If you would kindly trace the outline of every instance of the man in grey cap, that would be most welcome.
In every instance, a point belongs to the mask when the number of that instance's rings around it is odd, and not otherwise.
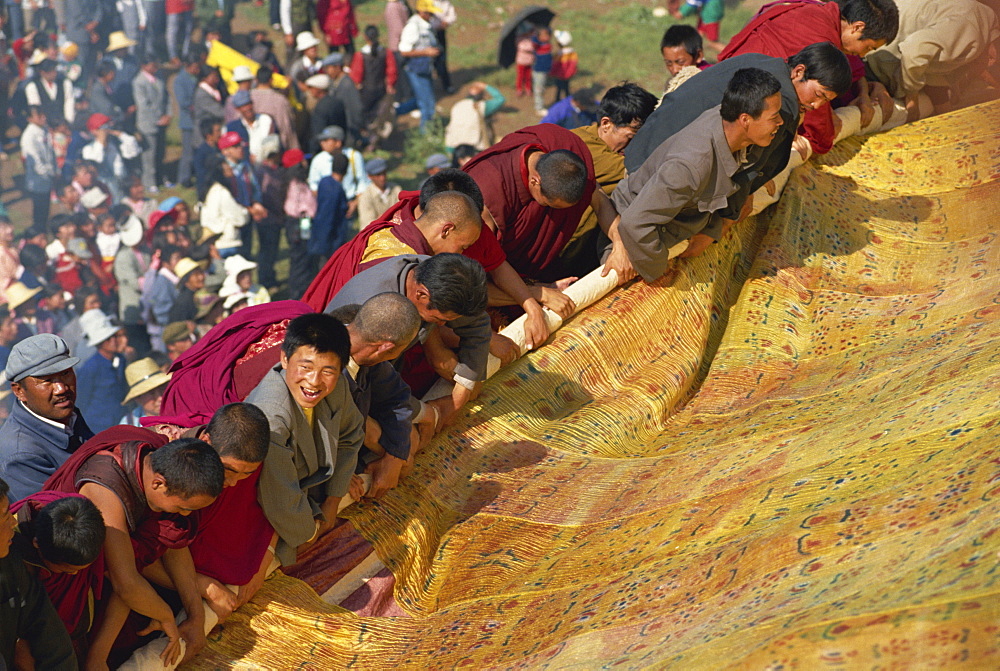
[[[333,52],[322,60],[323,71],[330,79],[328,90],[330,96],[342,101],[345,117],[346,146],[354,148],[361,137],[361,130],[363,126],[363,106],[358,88],[352,79],[346,73],[344,67],[344,55],[340,52]]]
[[[358,218],[357,225],[359,230],[380,217],[389,207],[397,202],[401,187],[387,181],[387,162],[381,158],[371,158],[366,163],[366,171],[371,184],[358,195]]]
[[[344,145],[345,134],[343,128],[336,126],[325,127],[316,137],[321,151],[314,156],[311,163],[307,181],[309,186],[314,192],[318,192],[320,182],[323,178],[332,175],[333,159],[336,154],[343,154],[347,159],[347,168],[341,182],[348,201],[347,219],[353,219],[356,212],[358,195],[368,187],[369,180],[365,170],[365,162],[360,152]]]
[[[258,166],[266,157],[262,155],[262,147],[266,138],[270,135],[277,135],[277,129],[273,119],[266,114],[260,114],[256,112],[249,90],[238,90],[232,97],[233,105],[239,116],[234,120],[229,122],[224,129],[228,132],[236,132],[248,147],[249,157],[251,164]]]
[[[21,341],[12,350],[4,373],[17,400],[8,418],[0,428],[0,476],[10,484],[12,500],[19,500],[41,490],[44,483],[82,443],[94,435],[76,407],[76,376],[73,369],[79,358],[71,356],[65,341],[53,334],[39,334]]]

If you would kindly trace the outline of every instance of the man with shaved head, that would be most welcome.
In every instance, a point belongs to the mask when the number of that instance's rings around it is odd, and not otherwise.
[[[609,226],[617,214],[605,193],[596,187],[594,168],[591,153],[582,139],[570,131],[551,124],[540,124],[509,134],[500,142],[475,157],[462,168],[475,179],[484,194],[487,208],[495,223],[495,233],[508,262],[522,276],[545,280],[558,280],[555,261],[575,231],[587,207],[593,207],[603,228]]]
[[[366,422],[365,439],[359,455],[358,471],[372,475],[372,483],[367,495],[376,499],[395,486],[406,464],[411,462],[421,443],[413,425],[415,407],[419,413],[419,402],[412,404],[410,390],[391,363],[414,341],[421,325],[420,315],[411,301],[399,293],[385,292],[371,297],[362,305],[347,305],[332,312],[333,316],[346,324],[351,343],[350,358],[343,371],[354,401]]]
[[[506,258],[494,232],[496,225],[485,208],[483,195],[473,178],[463,171],[446,169],[430,177],[418,192],[402,192],[398,203],[364,229],[332,256],[301,299],[317,310],[322,310],[343,286],[355,275],[391,257],[406,254],[432,255],[443,252],[457,252],[480,262],[490,277],[490,305],[520,305],[529,317],[526,326],[527,341],[532,347],[540,345],[549,336],[541,306],[545,305],[565,318],[574,310],[573,302],[558,290],[541,286],[527,286]],[[446,231],[441,219],[444,210],[438,210],[428,218],[425,210],[431,207],[431,201],[449,192],[466,194],[486,218],[486,226],[481,218],[476,219],[477,236],[472,245],[454,250],[455,231]],[[519,354],[508,339],[495,337],[490,350],[506,364]]]

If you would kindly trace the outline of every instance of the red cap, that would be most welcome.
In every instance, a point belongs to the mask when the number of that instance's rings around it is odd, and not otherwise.
[[[305,156],[304,152],[300,149],[291,149],[286,151],[285,151],[282,157],[282,163],[283,167],[288,168],[297,165],[303,161]]]
[[[107,124],[111,121],[110,117],[101,113],[94,113],[89,118],[86,125],[88,131],[93,132]]]
[[[242,142],[240,135],[234,131],[229,131],[222,135],[218,141],[217,145],[220,150],[235,146]]]

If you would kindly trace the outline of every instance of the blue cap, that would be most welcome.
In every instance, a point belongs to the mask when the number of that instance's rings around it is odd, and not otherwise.
[[[332,52],[322,60],[322,66],[343,65],[344,61],[344,57],[342,53],[338,51],[339,52]]]
[[[181,198],[173,196],[164,200],[157,208],[160,212],[169,212],[175,208],[175,206],[182,202]]]
[[[233,106],[236,108],[242,107],[252,103],[250,92],[245,90],[239,90],[232,97]]]
[[[433,168],[445,169],[451,167],[451,159],[446,154],[440,153],[436,153],[429,156],[425,162],[425,170],[429,170]]]
[[[387,170],[387,163],[385,159],[377,157],[371,159],[366,162],[366,171],[368,175],[375,175],[384,174]]]

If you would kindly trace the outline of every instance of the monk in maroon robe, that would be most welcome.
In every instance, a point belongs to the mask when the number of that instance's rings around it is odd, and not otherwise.
[[[554,281],[554,262],[575,231],[584,212],[592,205],[606,230],[615,212],[602,190],[596,189],[595,174],[591,154],[584,142],[572,132],[552,124],[539,124],[509,134],[500,142],[471,159],[462,169],[475,179],[483,193],[486,206],[496,223],[496,236],[512,267],[524,277]],[[539,164],[540,159],[550,154],[559,159]],[[574,169],[567,154],[575,155],[578,168]],[[574,187],[563,192],[563,183]],[[540,166],[552,166],[551,172]],[[475,244],[469,253],[475,252]]]
[[[718,57],[720,62],[732,56],[748,53],[756,53],[787,59],[811,44],[828,41],[849,56],[855,90],[847,97],[849,101],[857,97],[864,116],[871,107],[870,93],[879,89],[870,89],[864,78],[865,72],[861,58],[871,51],[882,46],[895,35],[898,25],[898,14],[891,0],[868,0],[868,6],[860,3],[852,9],[852,15],[842,15],[838,2],[819,2],[815,0],[788,0],[765,5],[757,14],[728,44]],[[835,126],[833,106],[824,105],[820,108],[806,111],[798,133],[807,139],[816,154],[826,154],[832,147],[839,129]],[[880,23],[890,24],[884,29]]]
[[[17,520],[18,532],[15,538],[27,563],[35,567],[34,573],[44,588],[64,625],[69,633],[79,660],[85,659],[87,647],[86,639],[94,620],[93,602],[101,600],[104,590],[104,558],[102,548],[104,537],[103,522],[93,505],[87,502],[93,516],[92,520],[100,523],[99,534],[94,534],[92,551],[76,545],[71,549],[72,561],[44,556],[41,543],[36,540],[35,524],[45,507],[67,498],[87,499],[78,494],[42,490],[11,505],[10,510]],[[63,520],[62,524],[74,524],[79,518],[79,513],[70,520]]]
[[[223,468],[216,453],[202,441],[187,439],[169,443],[166,437],[138,427],[117,426],[100,433],[82,445],[45,484],[44,490],[81,494],[93,501],[103,515],[107,531],[104,549],[105,562],[115,594],[107,604],[102,625],[93,640],[90,655],[92,660],[104,661],[129,611],[133,610],[158,622],[171,641],[164,652],[166,661],[175,661],[180,650],[179,641],[183,634],[192,655],[204,644],[204,616],[187,547],[197,533],[197,519],[187,515],[213,502],[223,487]],[[141,574],[158,559],[162,560],[188,612],[188,619],[178,628],[169,605],[160,598]],[[155,464],[160,460],[169,460],[177,472],[186,472],[185,482],[169,482]]]

